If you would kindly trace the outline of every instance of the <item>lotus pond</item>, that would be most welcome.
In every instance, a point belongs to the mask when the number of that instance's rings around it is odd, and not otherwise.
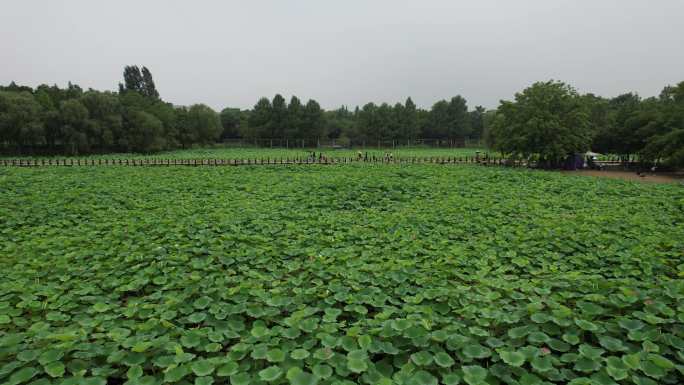
[[[445,385],[459,384],[682,384],[684,375],[684,189],[676,185],[659,185],[569,176],[548,172],[467,166],[367,165],[325,166],[73,168],[0,169],[0,384],[142,384],[295,384]]]

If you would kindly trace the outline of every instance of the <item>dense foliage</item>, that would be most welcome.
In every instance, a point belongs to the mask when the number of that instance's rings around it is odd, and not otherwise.
[[[632,93],[624,94],[611,99],[602,98],[591,94],[581,95],[564,83],[551,81],[542,83],[536,83],[515,96],[515,102],[503,101],[494,115],[485,136],[490,146],[503,152],[526,157],[535,156],[551,162],[556,162],[569,154],[590,150],[621,155],[626,158],[632,155],[638,155],[640,159],[650,162],[664,162],[679,167],[684,166],[684,82],[666,87],[658,98],[643,99]]]
[[[503,101],[497,111],[498,117],[492,133],[495,140],[494,147],[505,154],[519,155],[527,158],[533,155],[537,156],[542,164],[559,165],[568,154],[584,152],[590,148],[591,136],[587,106],[574,89],[560,82],[536,83],[515,96],[515,102]]]
[[[0,87],[0,143],[15,153],[34,153],[37,149],[44,153],[75,154],[107,152],[154,152],[168,149],[189,147],[195,144],[215,143],[223,131],[219,115],[210,108],[201,104],[188,107],[177,107],[160,99],[150,72],[145,66],[142,70],[135,67],[126,67],[124,74],[125,83],[120,85],[119,93],[92,90],[84,91],[79,86],[70,84],[65,90],[56,86],[40,85],[35,90],[11,84],[7,87]]]
[[[433,385],[438,384],[681,384],[684,380],[684,197],[679,186],[642,184],[568,176],[545,172],[467,167],[411,166],[314,166],[303,168],[53,168],[0,170],[0,271],[0,383],[45,385],[52,384],[357,384]]]
[[[428,110],[417,107],[409,96],[403,104],[371,103],[349,110],[346,106],[325,112],[316,100],[310,99],[305,103],[294,95],[288,100],[278,93],[271,99],[262,97],[250,111],[227,107],[218,114],[206,105],[176,106],[161,100],[151,73],[146,67],[129,66],[124,69],[124,82],[119,84],[119,92],[84,91],[76,85],[69,84],[65,90],[55,86],[40,85],[35,89],[14,84],[0,88],[0,147],[5,153],[24,154],[78,154],[124,152],[149,153],[237,140],[257,145],[283,147],[316,147],[326,142],[347,146],[408,146],[424,143],[454,146],[464,145],[466,141],[485,139],[491,148],[512,156],[537,158],[542,165],[556,166],[565,156],[590,150],[629,157],[634,156],[650,163],[667,163],[676,167],[684,166],[684,83],[665,87],[660,96],[644,99],[632,92],[609,99],[590,94],[581,95],[570,86],[557,81],[539,82],[515,95],[515,101],[503,101],[496,110],[486,111],[481,105],[469,110],[465,97],[460,96],[438,101]]]
[[[6,152],[18,154],[66,154],[70,155],[109,152],[139,152],[148,153],[207,144],[233,139],[244,139],[251,142],[278,146],[315,147],[323,141],[335,140],[344,145],[359,144],[385,145],[395,143],[410,144],[418,138],[429,138],[433,140],[463,140],[468,137],[479,139],[484,130],[484,108],[479,107],[469,112],[465,99],[460,96],[437,102],[430,111],[419,109],[409,97],[404,104],[398,103],[394,105],[369,103],[351,112],[345,107],[325,112],[316,100],[309,100],[305,103],[293,95],[288,102],[278,93],[272,100],[262,97],[250,111],[227,107],[218,114],[205,105],[175,106],[162,100],[150,71],[146,67],[128,66],[124,69],[124,82],[119,84],[119,92],[83,91],[79,86],[70,84],[65,90],[55,86],[41,85],[34,89],[12,83],[6,87],[0,87],[0,144]]]

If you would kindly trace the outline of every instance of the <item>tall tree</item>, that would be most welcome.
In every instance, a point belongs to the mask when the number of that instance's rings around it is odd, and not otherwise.
[[[447,137],[451,139],[458,138],[464,138],[469,136],[471,132],[471,120],[469,114],[466,99],[459,95],[452,98],[449,102],[447,110],[448,118],[449,122],[448,127]]]
[[[40,143],[44,141],[44,127],[41,118],[41,106],[35,99],[31,93],[25,91],[17,92],[4,92],[0,91],[0,142],[6,142],[15,144],[20,152],[24,151],[27,146],[32,146]]]
[[[287,105],[285,100],[282,95],[276,94],[273,99],[272,103],[271,120],[271,127],[270,138],[273,139],[275,138],[284,139],[285,135],[286,126],[288,122],[287,115]]]
[[[433,105],[429,113],[429,116],[423,131],[424,137],[428,139],[443,139],[448,137],[450,128],[452,124],[449,111],[449,103],[444,100],[440,100]]]
[[[125,66],[123,74],[124,78],[124,83],[119,85],[120,93],[123,93],[123,91],[132,91],[144,94],[144,81],[142,73],[140,69],[136,64],[132,66]]]
[[[417,109],[415,104],[410,97],[408,97],[403,108],[402,113],[401,121],[400,139],[405,140],[413,139],[417,138],[419,134],[418,119]]]
[[[299,98],[293,95],[287,107],[287,115],[285,127],[285,137],[289,139],[302,139],[297,137],[301,130],[301,127],[304,121],[305,116],[305,112],[304,107],[301,102]]]
[[[141,92],[147,97],[155,99],[159,99],[159,94],[157,90],[151,73],[147,67],[143,66],[142,69],[142,81],[141,88],[142,86]]]
[[[197,104],[190,107],[188,111],[188,123],[191,128],[192,126],[197,134],[196,141],[202,144],[206,144],[214,142],[219,138],[222,131],[222,128],[219,115],[211,108],[203,104]]]
[[[311,99],[307,103],[304,110],[303,119],[299,137],[306,139],[319,140],[324,134],[323,130],[324,128],[323,112],[320,106],[316,101]]]
[[[512,154],[527,157],[534,155],[538,156],[541,164],[548,166],[559,166],[567,155],[588,150],[591,143],[591,133],[587,107],[574,88],[564,83],[555,81],[535,83],[520,93],[516,93],[514,102],[502,101],[497,114],[501,117],[496,120],[494,131],[496,149],[506,154]]]
[[[248,121],[250,137],[259,138],[263,138],[267,137],[271,134],[272,106],[270,100],[263,96],[256,104],[250,114]]]
[[[60,106],[60,116],[62,124],[61,129],[61,137],[64,142],[66,151],[71,154],[76,154],[80,152],[88,152],[90,149],[90,142],[87,134],[87,130],[89,115],[88,110],[79,99],[69,99],[62,102]]]
[[[471,128],[471,135],[476,139],[482,138],[484,130],[484,122],[485,108],[481,106],[476,106],[474,110],[470,112]]]
[[[238,138],[241,136],[240,131],[241,116],[241,112],[239,108],[224,108],[220,113],[220,117],[222,128],[223,128],[221,136],[220,135],[221,140]]]

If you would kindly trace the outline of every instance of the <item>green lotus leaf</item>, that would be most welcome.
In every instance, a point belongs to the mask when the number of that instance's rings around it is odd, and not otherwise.
[[[619,358],[614,356],[606,357],[606,368],[607,372],[614,380],[619,381],[624,379],[628,377],[628,372],[630,368]]]
[[[412,361],[417,365],[420,366],[426,366],[430,365],[433,361],[433,355],[426,351],[419,351],[421,352],[414,353],[410,356]]]
[[[547,343],[550,339],[550,338],[546,333],[540,332],[532,332],[527,336],[527,340],[531,343],[538,343],[536,344]]]
[[[523,365],[525,361],[525,356],[518,352],[510,351],[512,352],[506,351],[500,351],[499,354],[502,360],[507,364],[513,366],[518,367]]]
[[[531,320],[536,323],[544,323],[549,321],[549,315],[544,313],[535,313],[530,316]]]
[[[540,385],[542,382],[540,378],[533,374],[529,373],[525,373],[520,377],[519,381],[519,385]]]
[[[550,356],[546,355],[548,356],[535,357],[531,362],[531,366],[538,372],[546,372],[552,369],[553,369],[552,361],[551,360]]]
[[[194,301],[193,306],[197,309],[206,309],[211,302],[211,298],[204,296],[203,296]]]
[[[199,313],[194,313],[189,316],[188,319],[191,323],[198,323],[202,322],[207,318],[207,314],[203,312],[197,312]]]
[[[231,385],[248,385],[252,383],[253,379],[249,374],[244,372],[240,372],[229,377]]]
[[[486,369],[478,365],[471,365],[469,366],[464,366],[461,368],[464,374],[463,379],[467,384],[472,385],[483,385],[486,377],[487,377],[488,373]]]
[[[49,349],[40,354],[39,358],[38,356],[38,361],[41,365],[45,365],[52,362],[60,360],[63,357],[64,353],[62,350],[54,349]]]
[[[461,381],[461,376],[455,373],[446,373],[442,375],[442,380],[441,382],[445,385],[458,385]]]
[[[392,321],[391,326],[394,330],[400,331],[402,332],[408,329],[412,326],[412,324],[409,320],[403,319],[396,319]]]
[[[211,385],[215,382],[214,381],[213,377],[197,377],[194,384],[197,385]]]
[[[258,372],[259,378],[264,381],[268,382],[272,382],[279,378],[283,373],[282,369],[280,367],[276,366],[271,366],[269,367],[264,369]]]
[[[590,302],[579,302],[578,305],[582,312],[591,315],[598,315],[602,314],[606,311],[603,307]]]
[[[239,365],[236,362],[230,361],[218,367],[216,371],[216,375],[220,377],[226,377],[234,375],[238,372]]]
[[[269,329],[263,326],[256,326],[251,329],[250,333],[253,337],[258,338],[262,338],[268,335],[269,335]]]
[[[596,331],[600,328],[594,323],[586,320],[579,319],[575,319],[575,324],[582,329],[588,331]]]
[[[599,341],[600,345],[608,350],[613,352],[626,350],[626,348],[619,339],[608,336],[599,336]]]
[[[164,375],[164,382],[169,383],[178,382],[190,373],[187,367],[183,365],[167,370]]]
[[[368,368],[367,360],[363,359],[351,359],[351,358],[347,360],[347,366],[350,371],[356,373],[361,373],[367,370]]]
[[[99,313],[106,312],[110,307],[106,303],[100,302],[98,302],[93,305],[93,309],[97,312]]]
[[[605,351],[605,350],[598,348],[593,347],[587,344],[583,344],[579,346],[579,351],[580,355],[593,360],[594,359],[598,359]]]
[[[652,353],[649,353],[647,357],[648,360],[657,366],[666,370],[674,369],[675,365],[673,362],[666,358],[660,355]]]
[[[439,352],[434,355],[434,360],[437,365],[441,367],[446,368],[451,367],[455,362],[453,358],[448,354],[445,352]]]
[[[363,349],[367,349],[366,350],[370,347],[372,340],[370,336],[366,335],[362,335],[356,338],[359,346]]]
[[[576,360],[573,369],[578,371],[585,372],[591,372],[598,371],[601,366],[601,362],[597,359],[592,359],[583,357]]]
[[[521,338],[526,336],[533,330],[528,326],[521,326],[523,327],[518,327],[510,329],[508,332],[509,337],[512,338]]]
[[[478,344],[474,344],[466,346],[462,349],[462,353],[467,357],[472,359],[473,358],[485,358],[491,356],[491,351],[490,349]]]
[[[649,377],[658,379],[663,377],[667,374],[667,370],[661,366],[650,360],[645,360],[647,361],[642,361],[641,366],[641,371]]]
[[[274,349],[269,349],[266,354],[266,359],[270,362],[280,362],[284,361],[286,356],[284,352],[281,349],[277,348],[272,348]]]
[[[127,372],[127,378],[130,380],[141,378],[143,374],[143,370],[141,366],[139,365],[134,365],[129,368]],[[47,373],[47,368],[46,371]]]
[[[423,370],[416,371],[406,382],[405,381],[406,385],[438,385],[438,379],[428,372]]]
[[[44,369],[47,374],[51,377],[55,378],[62,377],[65,373],[65,367],[63,363],[59,362],[51,362],[44,366]]]
[[[152,345],[152,343],[145,341],[143,341],[136,343],[130,350],[136,353],[142,353],[148,350]]]
[[[195,347],[199,345],[201,341],[201,339],[199,335],[195,333],[188,333],[184,335],[183,335],[180,340],[182,345],[187,348],[191,348]]]
[[[193,362],[192,361],[191,368],[194,374],[199,377],[207,376],[214,372],[215,368],[215,365],[211,360],[201,359]]]
[[[639,330],[643,328],[644,327],[644,323],[638,320],[631,319],[627,318],[622,318],[618,320],[618,324],[623,328],[629,331]]]
[[[333,370],[330,366],[323,364],[318,364],[313,367],[313,374],[318,377],[324,379],[326,379],[333,375]]]
[[[319,381],[317,377],[310,373],[309,373],[300,370],[292,375],[293,376],[288,377],[291,385],[316,385]]]
[[[310,352],[304,349],[294,349],[290,354],[291,357],[296,360],[302,360],[310,356]]]

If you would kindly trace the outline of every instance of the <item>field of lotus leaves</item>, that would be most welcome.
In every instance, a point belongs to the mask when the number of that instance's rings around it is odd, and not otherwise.
[[[200,167],[0,168],[0,383],[45,385],[266,384],[473,385],[496,384],[683,384],[684,376],[684,189],[676,185],[660,185],[559,175],[551,172],[471,166],[357,164],[328,166]]]

